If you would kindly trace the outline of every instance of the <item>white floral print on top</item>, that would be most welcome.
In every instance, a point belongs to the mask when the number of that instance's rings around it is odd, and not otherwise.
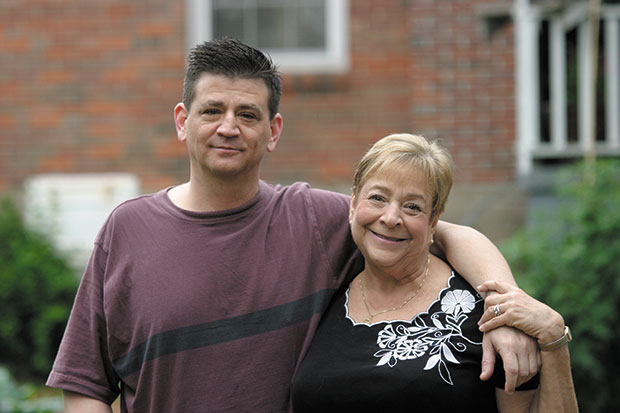
[[[441,377],[446,383],[453,385],[448,363],[460,364],[454,353],[464,352],[467,348],[467,344],[476,345],[481,345],[481,343],[472,341],[462,334],[461,326],[475,306],[477,300],[468,290],[458,290],[448,291],[441,301],[441,311],[431,314],[432,325],[428,325],[421,317],[417,317],[409,324],[388,323],[378,335],[377,342],[380,349],[373,355],[380,358],[377,364],[378,366],[387,365],[393,368],[399,360],[415,359],[428,354],[429,357],[424,369],[429,370],[437,367]]]

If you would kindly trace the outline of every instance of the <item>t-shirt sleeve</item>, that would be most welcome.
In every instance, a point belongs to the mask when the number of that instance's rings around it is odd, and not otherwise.
[[[350,197],[343,194],[328,191],[313,189],[310,193],[311,204],[313,209],[320,238],[324,246],[326,253],[332,264],[334,272],[341,283],[347,278],[351,278],[361,271],[363,265],[363,261],[351,236],[349,225],[349,211]]]
[[[46,383],[49,386],[82,394],[109,404],[115,400],[119,392],[119,379],[115,373],[108,355],[107,344],[106,323],[103,308],[103,283],[107,255],[100,243],[97,242],[80,284],[66,330],[51,372]]]

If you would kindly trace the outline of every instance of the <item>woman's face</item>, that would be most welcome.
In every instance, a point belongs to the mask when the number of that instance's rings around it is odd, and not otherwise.
[[[394,169],[396,170],[369,177],[357,193],[352,197],[350,211],[351,229],[354,240],[365,257],[367,267],[390,273],[393,277],[402,278],[424,269],[438,216],[431,221],[432,201],[426,177],[421,171],[415,168]]]

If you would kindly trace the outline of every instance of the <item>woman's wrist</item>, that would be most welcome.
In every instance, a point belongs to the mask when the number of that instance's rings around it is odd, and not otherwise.
[[[558,312],[554,312],[554,316],[550,317],[552,322],[549,328],[543,329],[544,335],[538,338],[539,348],[543,351],[551,351],[566,345],[570,341],[573,339],[569,328],[566,326],[562,317]]]
[[[572,339],[572,335],[569,327],[565,326],[564,332],[562,336],[554,341],[543,345],[539,345],[541,351],[546,352],[553,351],[560,348],[565,347]]]
[[[537,339],[539,346],[543,347],[548,345],[560,339],[565,336],[565,324],[563,318],[556,312],[556,316],[549,327],[543,330],[540,335]]]
[[[553,332],[546,332],[546,333],[543,337],[539,338],[538,339],[537,341],[540,346],[545,346],[556,341],[560,339],[564,336],[564,326],[560,329],[554,329]]]

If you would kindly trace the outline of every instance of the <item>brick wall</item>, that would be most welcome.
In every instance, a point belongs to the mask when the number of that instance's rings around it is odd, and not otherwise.
[[[179,99],[182,80],[184,51],[182,2],[157,1],[95,0],[13,1],[1,0],[0,5],[0,54],[2,58],[0,73],[0,125],[2,129],[0,152],[0,190],[18,188],[29,174],[49,172],[81,172],[126,171],[139,174],[146,188],[171,184],[179,179],[186,168],[183,145],[176,145],[172,117],[173,106]]]
[[[514,154],[515,122],[513,49],[513,33],[509,25],[491,35],[486,35],[485,22],[481,14],[485,4],[494,1],[418,1],[412,2],[411,17],[413,72],[411,81],[412,107],[412,128],[423,132],[426,136],[442,139],[454,155],[457,166],[457,180],[465,182],[513,181],[515,164]]]
[[[27,175],[48,172],[132,172],[138,175],[146,192],[187,180],[188,163],[183,145],[177,142],[171,113],[182,92],[185,11],[183,1],[77,0],[35,0],[23,1],[0,0],[0,151],[0,191],[19,189]],[[433,138],[441,138],[454,154],[458,167],[457,179],[462,182],[513,182],[514,171],[513,41],[510,25],[486,38],[478,7],[489,0],[354,0],[350,2],[351,68],[345,75],[285,76],[281,110],[284,117],[284,134],[275,153],[269,154],[262,172],[266,180],[284,182],[306,180],[315,185],[347,190],[354,164],[373,141],[389,133],[403,131],[419,132]]]
[[[411,121],[410,114],[411,95],[408,89],[412,63],[409,45],[409,7],[403,1],[351,1],[350,27],[351,37],[351,70],[344,75],[300,76],[286,78],[282,110],[285,121],[283,138],[273,158],[268,160],[269,169],[264,171],[278,179],[298,177],[330,186],[349,188],[354,164],[375,140],[389,133],[408,130]]]
[[[282,109],[285,120],[284,135],[276,153],[268,161],[265,173],[277,180],[286,180],[297,177],[330,186],[348,188],[352,167],[371,143],[389,133],[404,131],[421,133],[430,138],[439,138],[452,152],[457,163],[457,181],[470,183],[485,182],[512,182],[514,178],[514,109],[513,39],[510,24],[489,36],[481,13],[487,1],[382,0],[378,1],[351,1],[351,72],[340,76],[306,76],[287,78]]]

